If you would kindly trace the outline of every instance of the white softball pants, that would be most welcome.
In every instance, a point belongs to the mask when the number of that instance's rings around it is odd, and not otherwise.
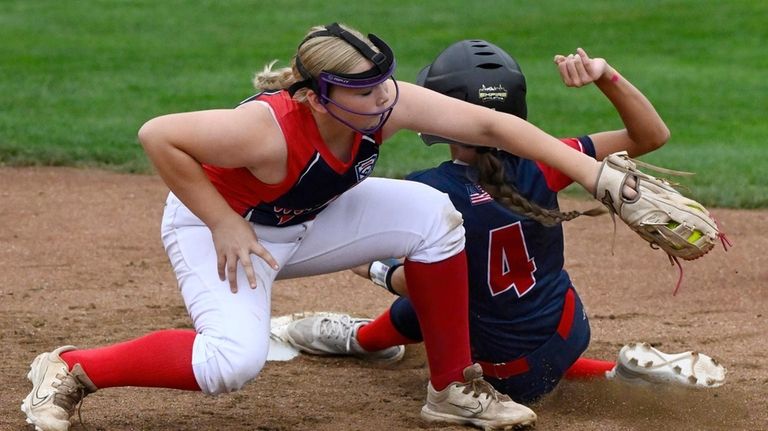
[[[271,288],[274,280],[335,272],[379,259],[404,256],[421,263],[437,262],[458,254],[464,248],[464,233],[461,214],[455,209],[446,195],[421,183],[372,177],[365,180],[336,199],[312,221],[288,227],[252,226],[259,240],[277,261],[281,268],[277,273],[256,256],[251,257],[258,280],[258,288],[250,289],[242,266],[238,270],[238,293],[232,294],[227,281],[220,281],[217,270],[217,260],[210,230],[171,193],[168,197],[162,223],[162,239],[175,272],[184,301],[197,333],[193,346],[192,365],[197,382],[204,393],[215,394],[237,390],[256,377],[265,364],[269,345]]]

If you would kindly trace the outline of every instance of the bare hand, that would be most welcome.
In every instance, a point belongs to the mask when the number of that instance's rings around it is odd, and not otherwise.
[[[245,272],[251,289],[257,288],[257,281],[250,255],[255,254],[265,261],[275,270],[279,269],[278,264],[272,256],[259,242],[250,223],[238,216],[228,218],[215,226],[211,230],[216,251],[218,272],[220,280],[228,280],[232,293],[237,293],[237,265],[239,261]]]
[[[609,68],[607,62],[601,58],[590,58],[582,48],[577,48],[577,53],[566,56],[557,54],[554,58],[554,62],[557,66],[564,84],[569,87],[579,87],[590,84],[600,78]]]

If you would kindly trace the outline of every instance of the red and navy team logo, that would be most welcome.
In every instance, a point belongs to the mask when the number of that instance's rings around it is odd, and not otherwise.
[[[474,184],[466,184],[467,189],[469,198],[471,205],[479,205],[494,201],[493,199],[480,185]]]
[[[283,225],[298,216],[311,211],[311,209],[297,209],[283,208],[276,206],[272,208],[274,213],[278,218],[277,226]]]
[[[372,172],[377,160],[378,154],[374,153],[369,157],[359,162],[355,165],[355,170],[357,181],[359,182],[371,175]]]

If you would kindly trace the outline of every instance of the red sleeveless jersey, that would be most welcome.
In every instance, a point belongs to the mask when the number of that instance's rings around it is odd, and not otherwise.
[[[275,226],[286,226],[310,220],[338,196],[370,175],[375,165],[381,140],[381,133],[366,135],[356,133],[350,159],[347,163],[337,159],[324,143],[309,108],[291,98],[287,91],[262,92],[240,103],[265,102],[270,106],[285,138],[288,153],[286,177],[279,184],[266,184],[259,180],[246,168],[225,168],[204,164],[203,168],[212,183],[233,209],[251,222]]]

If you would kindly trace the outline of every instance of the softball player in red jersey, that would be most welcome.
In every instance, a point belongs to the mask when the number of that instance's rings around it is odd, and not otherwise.
[[[335,24],[313,28],[300,44],[291,68],[272,71],[269,66],[256,77],[256,86],[264,92],[232,108],[165,115],[148,121],[139,132],[139,139],[158,172],[170,189],[161,232],[195,330],[162,330],[116,345],[84,350],[67,345],[36,356],[28,376],[34,385],[21,407],[37,430],[68,430],[74,408],[84,395],[107,387],[128,386],[177,388],[214,394],[236,390],[257,376],[264,364],[268,350],[271,287],[274,279],[325,273],[392,256],[405,256],[410,299],[420,319],[430,370],[428,402],[441,421],[501,429],[535,422],[535,413],[499,393],[474,373],[469,349],[467,311],[467,277],[462,220],[446,196],[425,185],[402,181],[370,178],[381,142],[403,128],[482,146],[499,146],[506,151],[549,164],[593,193],[600,166],[597,161],[562,145],[559,141],[517,117],[476,106],[394,79],[395,58],[388,46],[374,35],[364,36],[349,28]],[[631,198],[635,192],[627,187],[624,193]]]

